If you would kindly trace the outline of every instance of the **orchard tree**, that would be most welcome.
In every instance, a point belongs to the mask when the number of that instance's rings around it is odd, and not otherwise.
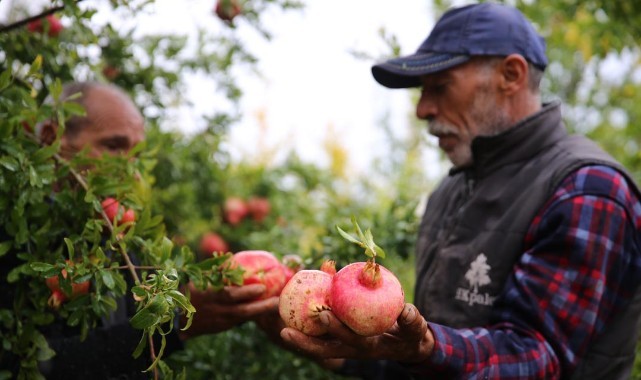
[[[280,165],[263,158],[232,162],[224,144],[227,132],[241,116],[237,107],[215,108],[200,118],[201,131],[189,137],[167,128],[176,125],[171,114],[178,106],[185,105],[186,74],[204,74],[215,81],[215,91],[234,106],[243,94],[234,77],[238,67],[251,71],[257,61],[237,33],[240,28],[251,28],[268,40],[271,35],[261,24],[261,15],[267,8],[298,9],[302,4],[288,0],[212,1],[211,20],[219,23],[215,31],[202,27],[194,41],[179,35],[141,35],[136,32],[136,16],[152,9],[153,0],[115,0],[108,3],[63,0],[42,2],[42,9],[22,8],[26,2],[13,1],[8,20],[0,28],[0,115],[0,274],[11,287],[14,302],[0,310],[1,356],[12,354],[20,359],[20,374],[0,372],[0,378],[39,379],[38,363],[54,356],[41,330],[54,323],[64,323],[84,336],[117,307],[117,298],[134,297],[139,311],[131,319],[132,326],[141,330],[139,347],[127,347],[133,355],[148,355],[150,376],[201,378],[336,378],[308,360],[277,348],[251,323],[215,336],[204,336],[188,341],[184,350],[167,359],[163,353],[164,337],[173,329],[173,320],[182,314],[187,321],[196,311],[181,286],[189,281],[202,288],[240,282],[241,272],[224,267],[229,254],[217,256],[201,250],[202,236],[215,233],[231,253],[245,249],[266,249],[280,256],[298,254],[307,267],[316,267],[329,256],[343,266],[362,253],[336,235],[336,224],[348,225],[351,217],[357,214],[360,224],[370,226],[388,253],[386,267],[397,268],[406,289],[411,291],[413,275],[403,260],[412,249],[417,226],[416,209],[422,173],[414,144],[408,154],[400,153],[406,141],[394,141],[393,158],[379,167],[380,175],[354,179],[345,175],[345,148],[336,140],[326,144],[332,163],[329,170],[301,161],[294,153]],[[59,156],[60,138],[68,117],[85,113],[79,105],[59,99],[63,83],[72,81],[112,82],[129,92],[147,119],[147,139],[127,156],[100,160],[81,154],[68,161]],[[55,120],[63,127],[53,145],[42,146],[37,139],[37,125],[47,120]],[[248,209],[231,219],[226,202],[235,198]],[[97,24],[97,16],[109,13],[120,22]]]
[[[161,124],[171,106],[183,101],[180,95],[184,87],[184,72],[215,73],[219,90],[235,103],[241,95],[228,70],[232,65],[253,64],[255,60],[234,35],[234,26],[224,23],[223,33],[215,37],[205,29],[199,34],[199,55],[183,55],[187,37],[166,35],[134,37],[134,30],[105,25],[96,25],[92,21],[98,10],[78,0],[43,2],[44,8],[33,13],[14,1],[9,12],[11,16],[0,28],[0,112],[2,116],[0,148],[0,253],[3,280],[11,287],[13,302],[0,310],[0,331],[3,359],[10,360],[12,354],[19,359],[19,373],[0,372],[0,378],[16,376],[21,379],[41,378],[37,363],[55,356],[41,332],[41,327],[60,322],[77,329],[81,337],[117,308],[116,298],[134,296],[139,310],[131,319],[132,326],[141,330],[140,345],[128,348],[135,357],[148,352],[150,369],[157,377],[160,369],[167,379],[174,375],[162,359],[166,336],[174,327],[173,321],[181,314],[185,315],[188,325],[195,310],[179,286],[189,281],[202,288],[240,282],[240,272],[222,267],[229,254],[199,261],[186,244],[176,248],[167,235],[162,216],[152,212],[152,170],[156,163],[153,147],[141,144],[125,157],[93,159],[82,153],[70,160],[63,159],[58,153],[65,122],[70,116],[84,114],[82,107],[60,99],[63,83],[73,81],[111,81],[128,91],[146,116],[151,128]],[[268,39],[269,35],[260,25],[259,13],[268,6],[295,8],[300,4],[274,1],[258,1],[243,5],[244,20]],[[112,1],[109,11],[132,19],[153,1]],[[47,147],[40,144],[37,135],[37,125],[47,120],[55,120],[61,127],[55,142]],[[215,132],[221,132],[236,115],[215,115],[203,118],[204,122],[217,125]],[[110,205],[103,205],[106,198],[114,198],[122,207],[112,217]],[[205,49],[205,45],[219,47],[216,51]],[[154,346],[154,336],[159,338],[160,346]]]

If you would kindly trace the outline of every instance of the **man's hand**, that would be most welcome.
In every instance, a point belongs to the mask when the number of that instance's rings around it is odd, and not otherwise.
[[[308,336],[292,328],[286,328],[281,331],[281,336],[285,342],[306,354],[319,359],[341,358],[352,359],[385,359],[406,362],[422,362],[431,355],[434,344],[433,335],[426,322],[413,304],[406,304],[395,324],[388,331],[381,335],[370,337],[364,337],[356,334],[336,318],[334,314],[329,311],[320,312],[320,322],[328,326],[328,334],[321,337],[314,337]]]
[[[181,331],[181,337],[188,338],[204,334],[216,333],[228,330],[241,323],[255,319],[265,314],[272,314],[278,310],[278,297],[272,297],[268,299],[253,301],[265,292],[265,286],[261,284],[256,284],[241,286],[227,286],[218,291],[210,290],[203,291],[196,289],[190,282],[189,287],[192,305],[197,309],[190,328],[185,331]]]

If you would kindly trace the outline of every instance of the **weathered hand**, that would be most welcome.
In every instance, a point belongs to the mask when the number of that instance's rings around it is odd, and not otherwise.
[[[273,314],[278,308],[278,297],[273,297],[263,300],[253,301],[265,292],[265,286],[261,284],[256,284],[241,286],[227,286],[220,290],[210,290],[202,291],[189,284],[189,288],[191,296],[191,302],[196,309],[192,323],[189,329],[180,333],[182,337],[187,338],[203,334],[216,333],[224,331],[244,322],[255,319],[264,314]]]
[[[321,337],[314,337],[308,336],[292,328],[286,328],[281,331],[281,337],[291,346],[296,348],[305,354],[319,359],[340,358],[365,359],[386,359],[407,362],[420,362],[428,358],[432,351],[434,343],[433,336],[427,325],[426,321],[413,304],[406,304],[395,324],[388,331],[381,335],[370,337],[364,337],[356,334],[340,321],[330,311],[323,311],[320,315],[321,322],[328,326],[328,334]]]

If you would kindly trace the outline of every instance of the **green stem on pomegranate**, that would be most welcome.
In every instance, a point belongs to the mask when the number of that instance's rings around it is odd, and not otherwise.
[[[355,217],[352,216],[351,220],[354,227],[359,238],[357,238],[347,233],[343,230],[336,224],[336,228],[341,236],[347,240],[365,249],[365,254],[369,257],[371,262],[375,263],[376,257],[379,256],[382,258],[385,258],[385,253],[382,248],[375,244],[371,230],[368,228],[363,232],[357,222]]]

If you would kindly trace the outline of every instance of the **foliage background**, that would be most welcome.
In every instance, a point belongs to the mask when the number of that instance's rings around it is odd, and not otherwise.
[[[421,159],[423,139],[419,125],[404,139],[395,138],[387,119],[375,127],[388,132],[387,158],[376,163],[366,177],[354,177],[347,175],[347,147],[339,139],[323,141],[330,164],[322,167],[303,161],[293,153],[283,162],[275,163],[269,151],[257,152],[255,157],[233,161],[224,141],[240,117],[239,109],[218,110],[201,116],[203,127],[198,134],[189,136],[162,128],[172,109],[184,103],[185,74],[201,73],[216,78],[217,91],[232,102],[238,102],[246,89],[239,87],[234,67],[253,67],[258,60],[237,35],[235,23],[228,23],[221,33],[199,32],[196,56],[185,54],[188,37],[172,35],[134,36],[134,30],[120,30],[108,24],[98,29],[92,21],[97,10],[73,0],[53,1],[50,6],[63,8],[55,14],[73,22],[56,38],[29,32],[23,27],[0,32],[0,69],[17,79],[3,92],[2,125],[3,143],[10,141],[24,149],[34,171],[32,182],[25,171],[27,187],[42,198],[53,181],[64,174],[55,172],[50,157],[24,139],[18,127],[23,121],[32,125],[51,116],[53,110],[42,104],[59,82],[74,80],[95,80],[115,83],[130,93],[147,118],[148,127],[144,158],[136,164],[148,187],[142,189],[130,184],[115,191],[127,199],[130,205],[162,219],[162,225],[154,226],[155,236],[165,236],[175,243],[174,265],[183,245],[198,256],[199,238],[207,231],[220,233],[235,251],[250,248],[271,250],[280,256],[294,252],[304,258],[307,267],[317,267],[327,256],[337,260],[339,266],[359,259],[360,252],[343,242],[335,232],[334,225],[349,226],[350,215],[357,215],[362,226],[372,227],[378,242],[389,254],[383,263],[400,277],[410,301],[413,293],[413,246],[422,202],[433,184],[425,177]],[[639,109],[641,98],[641,61],[639,51],[641,16],[641,3],[632,0],[613,2],[593,0],[537,0],[529,1],[507,1],[521,8],[547,39],[550,65],[543,82],[545,98],[561,98],[568,128],[596,139],[641,181]],[[244,379],[261,378],[336,378],[309,361],[275,347],[253,324],[246,324],[232,331],[190,340],[184,350],[169,357],[166,363],[177,370],[184,367],[188,378]],[[253,195],[268,196],[273,210],[262,224],[248,219],[234,228],[222,220],[222,203],[230,196],[249,197]],[[273,6],[297,13],[304,4],[283,0],[246,0],[240,20],[270,38],[261,21],[261,14]],[[139,12],[153,12],[152,0],[110,1],[114,13],[133,20]],[[12,154],[5,148],[0,159],[1,183],[11,175],[11,162],[4,159]],[[392,35],[385,35],[390,54],[402,54]],[[61,215],[76,205],[87,203],[85,199],[68,199],[69,206],[52,212]],[[86,205],[76,209],[78,220],[87,221],[92,211]],[[42,233],[32,235],[44,239],[61,238],[63,231]],[[40,223],[43,212],[35,210],[26,223]],[[37,73],[28,72],[39,55],[44,63]],[[16,8],[13,17],[17,21],[30,15]],[[442,11],[451,2],[435,0],[436,9]],[[118,69],[115,76],[107,75],[106,67]],[[641,363],[635,369],[634,378],[641,378]],[[17,216],[6,224],[22,223]],[[46,297],[41,286],[39,296]]]

